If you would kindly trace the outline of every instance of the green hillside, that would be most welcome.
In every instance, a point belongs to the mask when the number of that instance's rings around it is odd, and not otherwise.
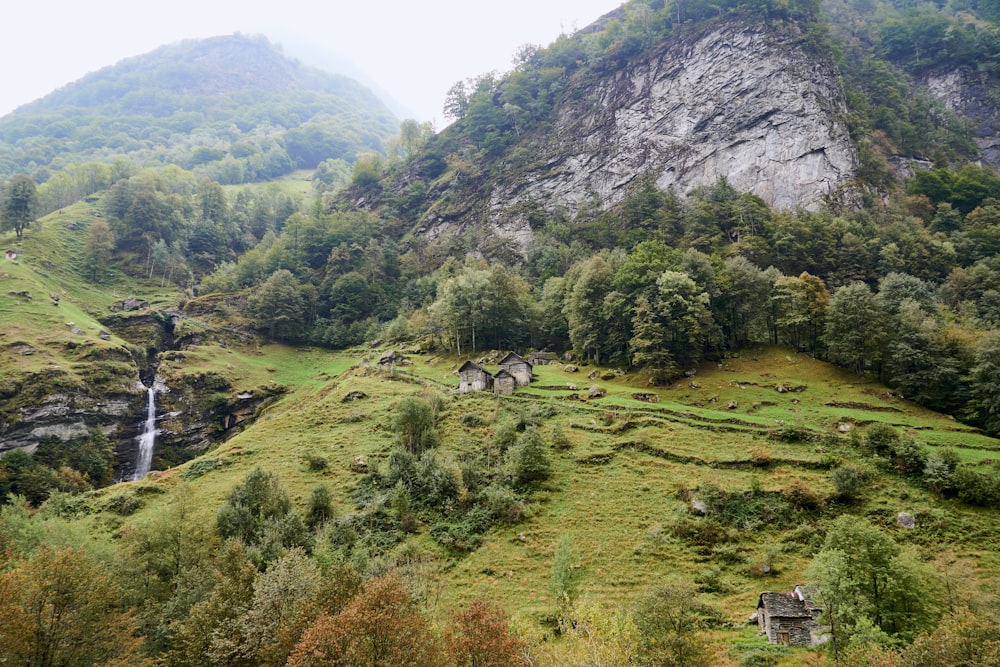
[[[0,172],[32,172],[27,221],[9,179],[0,183],[0,540],[0,663],[32,665],[291,665],[725,665],[1000,665],[1000,242],[1000,177],[988,160],[996,76],[996,12],[983,1],[633,0],[595,24],[542,49],[525,49],[513,71],[457,85],[447,101],[457,121],[441,134],[407,120],[390,143],[390,118],[353,84],[304,69],[261,40],[237,36],[175,45],[100,72],[0,121]],[[568,102],[661,44],[721,25],[794,35],[844,92],[843,115],[858,153],[857,200],[812,210],[780,210],[721,179],[682,196],[638,174],[620,204],[583,203],[578,214],[531,209],[522,235],[473,216],[447,234],[431,227],[487,205],[487,185],[517,176],[526,137],[543,135]],[[532,382],[508,395],[460,391],[456,369],[470,359],[492,373],[509,351],[542,355]],[[800,583],[821,610],[816,625],[777,628],[772,644],[749,619],[765,591],[786,602]],[[954,67],[976,82],[978,125],[930,100],[924,78]],[[150,475],[129,483],[148,406],[154,388],[156,445]],[[785,646],[779,640],[812,628],[816,646]]]

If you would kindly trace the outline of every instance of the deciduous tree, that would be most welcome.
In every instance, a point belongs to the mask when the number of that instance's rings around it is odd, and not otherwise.
[[[435,667],[442,664],[442,653],[431,631],[428,620],[418,607],[405,583],[398,576],[388,575],[370,580],[365,587],[346,608],[334,616],[323,614],[306,630],[287,662],[288,667]]]
[[[451,621],[445,631],[445,640],[449,665],[456,667],[529,667],[523,655],[524,643],[511,632],[507,615],[498,606],[484,599],[477,599],[468,606],[452,615]]]

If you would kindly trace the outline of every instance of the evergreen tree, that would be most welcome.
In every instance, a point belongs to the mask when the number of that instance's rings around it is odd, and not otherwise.
[[[35,181],[29,176],[22,174],[17,174],[9,180],[0,197],[0,226],[0,230],[14,229],[17,239],[22,239],[24,230],[31,224],[34,219],[38,196]]]

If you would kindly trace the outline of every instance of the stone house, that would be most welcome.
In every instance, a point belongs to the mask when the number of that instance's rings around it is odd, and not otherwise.
[[[493,378],[494,382],[494,393],[502,395],[512,395],[515,389],[518,385],[517,380],[512,374],[502,367]]]
[[[762,592],[759,597],[756,614],[756,618],[760,633],[766,635],[771,643],[799,646],[809,646],[815,643],[813,632],[819,627],[816,620],[821,610],[814,604],[803,587],[799,585],[791,593],[771,592]]]
[[[455,372],[459,376],[460,382],[459,391],[463,392],[478,391],[493,391],[494,383],[494,379],[493,375],[477,364],[471,361],[467,361]]]
[[[560,359],[558,354],[551,352],[544,352],[536,351],[528,354],[528,363],[534,366],[553,364],[559,363]]]
[[[515,378],[518,386],[527,386],[532,380],[532,365],[522,357],[512,352],[507,355],[498,363],[501,370],[505,370]]]

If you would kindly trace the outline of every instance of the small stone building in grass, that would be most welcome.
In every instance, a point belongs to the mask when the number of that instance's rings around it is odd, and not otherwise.
[[[522,357],[515,353],[511,352],[502,359],[499,363],[499,368],[506,371],[515,378],[517,382],[517,386],[526,386],[532,381],[533,377],[532,371],[533,369],[532,364]]]
[[[466,361],[456,372],[460,380],[459,390],[462,392],[479,391],[493,391],[494,383],[494,379],[493,375],[477,364],[471,361]]]
[[[756,613],[756,618],[760,633],[766,635],[771,643],[799,646],[809,646],[817,643],[813,633],[819,626],[816,620],[821,610],[812,601],[804,586],[798,585],[791,593],[775,592],[762,592],[759,597]]]
[[[494,377],[494,393],[502,395],[512,395],[515,389],[518,385],[517,380],[514,376],[505,369],[501,368]]]

